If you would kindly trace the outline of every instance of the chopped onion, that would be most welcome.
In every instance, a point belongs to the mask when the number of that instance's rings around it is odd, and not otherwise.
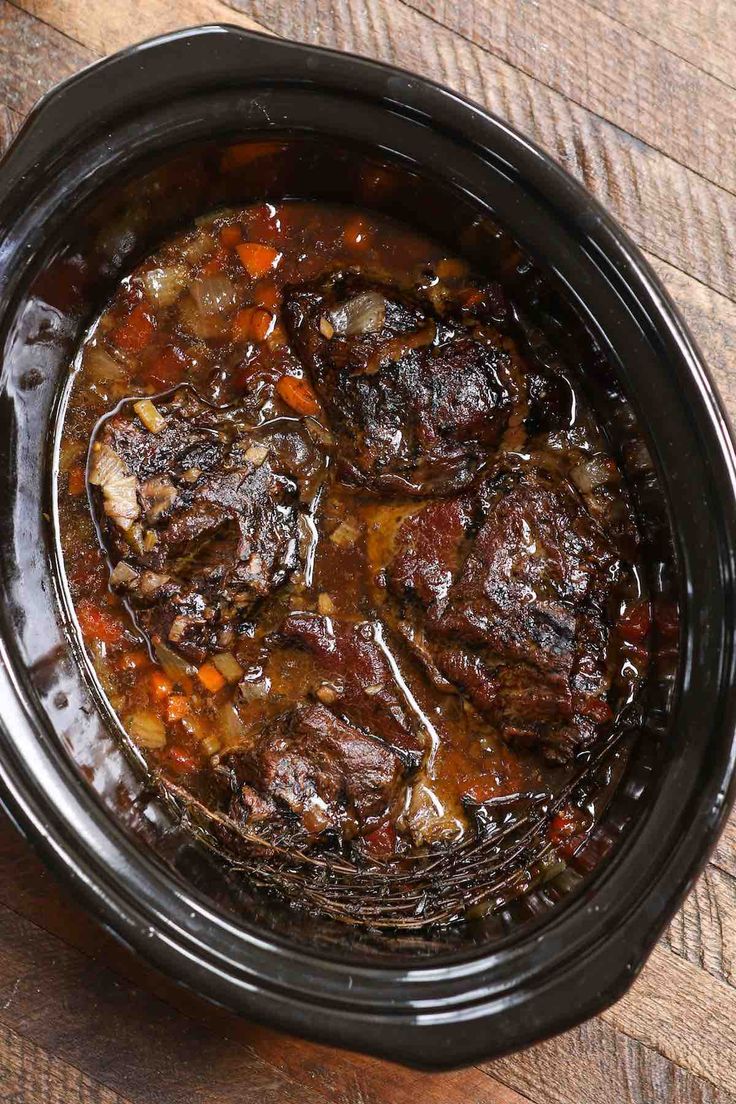
[[[384,688],[384,684],[380,683],[365,687],[365,693],[370,696],[374,696],[381,692]]]
[[[130,588],[138,579],[138,572],[133,569],[125,560],[120,560],[111,573],[110,578],[110,582],[113,587],[117,587]]]
[[[590,493],[598,487],[618,481],[619,477],[618,469],[611,458],[599,454],[584,461],[571,470],[570,477],[582,494]]]
[[[243,674],[243,669],[233,654],[229,652],[224,652],[214,656],[212,660],[214,665],[227,682],[234,683],[238,682]]]
[[[166,746],[166,731],[163,722],[153,713],[149,711],[139,711],[130,716],[127,723],[127,729],[130,735],[139,746],[149,749],[158,749]]]
[[[126,379],[128,375],[127,370],[100,346],[94,346],[89,348],[85,356],[84,363],[85,370],[95,382],[120,382]]]
[[[214,274],[210,276],[201,277],[193,281],[190,288],[191,294],[199,310],[206,315],[218,314],[233,308],[236,302],[236,290],[230,278],[224,274]]]
[[[127,476],[109,481],[102,486],[104,511],[123,531],[128,530],[141,513],[137,497],[137,480],[132,476]]]
[[[325,704],[333,704],[342,694],[342,688],[327,682],[320,684],[316,691],[316,696],[321,703]]]
[[[384,324],[386,309],[386,301],[381,294],[372,290],[359,293],[331,311],[329,317],[329,321],[333,328],[335,333],[341,336],[350,336],[378,332]]]
[[[175,681],[183,677],[193,677],[196,673],[196,668],[162,641],[156,641],[153,646],[159,662],[167,675]]]
[[[172,305],[177,299],[186,285],[188,278],[188,270],[184,265],[174,264],[167,267],[160,267],[149,270],[143,274],[142,279],[147,296],[159,307],[167,307]]]
[[[149,524],[159,519],[173,504],[177,497],[177,491],[171,481],[164,477],[155,477],[146,481],[141,487],[141,494],[146,513],[146,520]]]
[[[324,615],[329,615],[334,613],[334,603],[329,594],[323,592],[318,595],[317,605],[320,613]]]
[[[91,484],[103,487],[108,483],[127,476],[128,470],[124,460],[109,446],[97,442],[93,447],[88,479]]]
[[[147,570],[141,574],[139,587],[142,596],[147,598],[155,596],[169,580],[171,576]]]
[[[352,519],[344,519],[330,535],[330,540],[339,547],[347,547],[354,545],[360,534],[360,530]]]
[[[261,466],[267,457],[269,450],[268,446],[256,443],[253,443],[246,451],[244,455],[245,459],[257,467]]]
[[[157,433],[166,426],[166,420],[160,413],[152,401],[148,399],[144,399],[134,403],[133,408],[141,421],[148,430],[153,433]]]
[[[334,336],[335,328],[327,317],[323,316],[320,319],[319,328],[323,336],[329,340]]]

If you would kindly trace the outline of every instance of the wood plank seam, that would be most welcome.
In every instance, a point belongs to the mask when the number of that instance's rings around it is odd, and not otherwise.
[[[736,226],[736,202],[728,193],[708,184],[662,155],[643,154],[644,145],[613,125],[594,117],[494,56],[491,68],[479,63],[493,56],[446,30],[436,44],[440,79],[482,102],[491,98],[490,108],[535,138],[576,175],[584,177],[593,193],[620,219],[638,242],[684,272],[695,272],[701,281],[725,296],[736,296],[736,243],[729,228]],[[410,42],[427,19],[410,5],[401,6],[366,4],[359,15],[348,2],[343,12],[352,19],[368,19],[362,43],[350,40],[347,45],[356,50],[361,48],[422,71],[423,48]],[[276,18],[279,32],[326,41],[321,22],[323,4],[309,0],[299,10],[299,25],[292,25],[292,16],[266,3],[253,5],[262,19]],[[97,26],[101,17],[88,10],[85,19],[93,21],[83,42],[100,39],[102,33]],[[44,7],[40,0],[13,0],[19,15]],[[55,33],[56,27],[67,23],[60,17],[46,25]],[[581,131],[585,145],[574,144],[571,134]],[[587,146],[589,154],[580,164],[580,150]],[[116,46],[129,38],[117,32]],[[396,18],[397,11],[405,12],[408,21]],[[400,44],[394,40],[393,27],[400,38]],[[82,40],[81,34],[69,42]],[[344,33],[339,23],[335,30]]]
[[[594,0],[580,0],[584,5],[592,10],[604,15],[610,20],[626,30],[682,62],[688,65],[707,76],[718,81],[730,90],[736,90],[736,82],[732,83],[726,80],[718,74],[706,68],[689,58],[688,58],[643,32],[640,28],[632,26],[616,16],[606,9],[597,5]]]
[[[736,197],[736,186],[729,186],[721,180],[715,181],[712,176],[707,175],[694,165],[688,163],[655,143],[632,133],[613,120],[568,92],[563,92],[522,64],[509,62],[502,58],[507,63],[546,88],[563,96],[566,100],[587,112],[593,117],[642,143],[647,148],[657,153],[698,177],[706,183],[713,184],[730,195]],[[402,5],[419,14],[443,30],[457,36],[470,45],[485,52],[490,56],[497,56],[492,49],[470,37],[463,31],[445,24],[421,7],[417,6],[414,0],[396,0]],[[657,49],[663,49],[657,44]],[[725,87],[730,87],[723,82]]]

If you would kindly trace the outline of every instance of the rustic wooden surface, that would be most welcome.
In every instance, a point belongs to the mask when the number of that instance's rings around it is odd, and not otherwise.
[[[705,353],[732,414],[736,414],[736,4],[730,0],[337,0],[0,0],[0,150],[44,89],[98,57],[154,33],[218,19],[372,56],[422,72],[478,100],[532,136],[589,188],[631,232],[680,306]],[[736,821],[733,817],[709,865],[629,994],[595,1021],[515,1056],[457,1073],[429,1076],[279,1035],[214,1009],[182,991],[122,949],[68,899],[6,822],[0,822],[0,1101],[28,1104],[325,1104],[577,1104],[736,1104]]]

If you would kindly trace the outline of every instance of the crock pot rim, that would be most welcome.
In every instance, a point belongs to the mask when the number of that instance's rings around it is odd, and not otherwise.
[[[638,298],[645,300],[683,359],[703,404],[733,496],[736,466],[729,428],[710,378],[676,308],[641,255],[599,205],[543,152],[504,123],[442,87],[388,66],[332,51],[287,42],[229,25],[212,25],[161,36],[93,64],[47,94],[30,115],[0,166],[0,204],[37,161],[38,128],[48,110],[62,104],[67,92],[129,58],[225,34],[281,52],[334,64],[338,78],[348,68],[355,86],[358,72],[408,82],[400,91],[417,99],[415,110],[446,100],[471,113],[491,133],[502,134],[530,159],[524,170],[573,217],[596,235],[618,272],[625,268],[627,284],[638,283]],[[418,999],[388,1015],[373,1016],[367,1008],[336,1008],[334,1016],[353,1026],[338,1041],[419,1065],[444,1067],[488,1055],[489,1045],[482,1032],[463,1038],[463,1025],[489,1016],[487,1003],[467,1001],[463,1016],[449,1026],[436,1001],[431,1009]],[[122,875],[119,870],[102,892],[68,848],[75,842],[60,832],[56,839],[39,811],[38,798],[8,758],[0,766],[4,805],[52,865],[75,884],[90,906],[120,935],[145,955],[174,973],[184,949],[175,947],[168,933],[147,934],[151,924],[136,916],[133,900],[122,901],[116,882]],[[733,748],[730,761],[721,772],[714,796],[708,798],[707,829],[694,849],[684,845],[671,854],[666,873],[670,880],[665,907],[660,901],[656,920],[636,944],[617,939],[617,969],[605,971],[610,980],[602,989],[589,986],[568,1017],[547,1007],[546,1020],[541,1007],[509,1040],[505,1049],[559,1030],[598,1010],[624,990],[705,857],[705,850],[712,846],[733,795]],[[309,1006],[259,1011],[260,1018],[335,1042],[340,1026],[311,1023]],[[370,974],[408,984],[410,975],[435,979],[456,969],[418,966],[408,971],[366,966],[350,970],[352,976]],[[0,700],[9,694],[16,700],[15,724],[33,726],[21,703],[22,692],[11,676],[12,658],[4,647],[6,666],[0,673]],[[732,691],[724,703],[724,727],[733,732],[734,703]],[[232,1004],[219,988],[200,978],[201,988],[212,997]],[[478,952],[467,965],[474,974],[487,967],[487,957]],[[584,963],[588,970],[601,948],[593,939]],[[325,960],[324,954],[298,951],[293,958]],[[733,502],[729,502],[731,525],[727,527],[731,550],[734,546]],[[553,923],[560,925],[572,918],[563,909]],[[391,1039],[382,1038],[381,1024],[390,1024]],[[11,739],[6,715],[2,722],[6,741]],[[606,953],[611,959],[614,941],[606,939]],[[254,1001],[242,1001],[241,1006],[254,1013]],[[61,141],[57,131],[57,140],[45,138],[50,149]],[[345,964],[330,963],[330,969],[346,970]],[[516,1003],[507,993],[508,1011]],[[97,878],[105,882],[104,872],[96,871]],[[720,692],[731,690],[733,678]],[[726,581],[733,593],[733,576]],[[128,861],[145,858],[129,854]]]

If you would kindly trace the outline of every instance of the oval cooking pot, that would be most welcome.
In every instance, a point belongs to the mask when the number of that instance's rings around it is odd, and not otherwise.
[[[637,249],[595,201],[547,156],[506,124],[430,81],[369,61],[219,25],[161,37],[103,60],[55,89],[35,108],[0,165],[0,346],[3,352],[0,400],[0,587],[2,591],[0,690],[0,789],[6,810],[52,868],[117,935],[172,977],[230,1008],[304,1035],[427,1068],[445,1068],[488,1058],[548,1036],[600,1011],[625,991],[707,857],[733,797],[735,504],[733,444],[714,386],[677,311]],[[54,536],[54,429],[72,350],[127,259],[122,255],[65,298],[50,287],[54,265],[71,270],[88,247],[90,213],[151,165],[195,144],[265,134],[315,135],[345,150],[357,144],[497,219],[551,274],[611,368],[607,396],[622,395],[651,461],[648,493],[663,529],[661,570],[680,603],[680,647],[648,718],[649,754],[632,766],[622,788],[627,810],[614,851],[577,892],[533,921],[493,936],[382,954],[321,928],[318,920],[275,919],[267,902],[242,915],[220,900],[191,857],[186,871],[170,857],[177,833],[141,794],[140,785],[118,751],[73,631]]]

